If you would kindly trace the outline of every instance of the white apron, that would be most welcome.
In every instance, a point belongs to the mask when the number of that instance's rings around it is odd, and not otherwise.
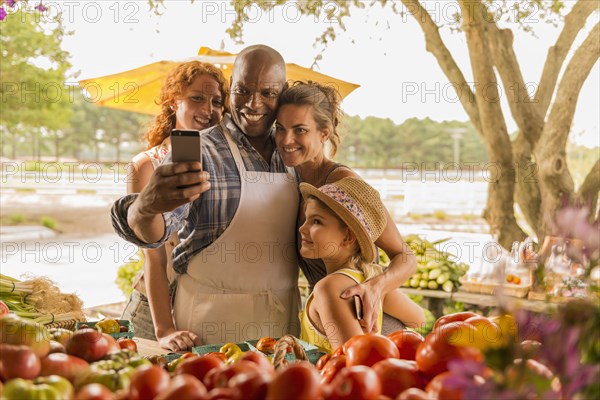
[[[186,273],[178,277],[174,308],[174,319],[177,330],[189,330],[199,335],[203,344],[238,342],[269,336],[278,337],[288,333],[299,336],[299,325],[298,314],[301,302],[298,287],[298,268],[295,246],[295,227],[299,198],[297,184],[291,169],[286,173],[277,173],[246,171],[237,145],[233,140],[227,126],[221,125],[241,177],[241,196],[238,208],[230,224],[217,240],[191,259]]]

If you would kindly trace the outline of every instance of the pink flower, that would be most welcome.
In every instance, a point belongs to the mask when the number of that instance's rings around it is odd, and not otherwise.
[[[34,8],[37,10],[41,12],[43,12],[47,10],[47,6],[46,8],[41,2]]]
[[[3,7],[0,7],[0,21],[2,21],[6,18],[7,14],[7,13]]]
[[[5,3],[9,6],[7,7],[14,8],[16,4],[16,0],[6,0]]]

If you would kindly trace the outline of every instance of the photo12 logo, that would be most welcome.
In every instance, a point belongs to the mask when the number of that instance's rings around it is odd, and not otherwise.
[[[59,21],[70,23],[78,22],[82,21],[86,23],[97,23],[104,19],[108,20],[114,23],[125,23],[130,24],[139,22],[138,17],[140,10],[140,1],[43,1],[29,1],[25,0],[17,1],[4,1],[3,7],[5,14],[5,18],[19,18],[23,23],[28,18],[33,17],[36,22],[45,23],[55,23]]]

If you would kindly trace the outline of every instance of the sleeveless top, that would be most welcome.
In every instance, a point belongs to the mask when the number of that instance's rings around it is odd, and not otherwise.
[[[313,293],[311,293],[308,298],[304,310],[300,312],[300,318],[301,330],[300,339],[317,346],[320,350],[331,354],[334,350],[326,336],[317,329],[309,318],[308,311],[311,306],[313,298]],[[364,280],[364,276],[362,272],[351,268],[344,268],[332,273],[334,274],[340,274],[349,277],[357,283],[362,283]],[[380,304],[377,324],[379,334],[381,332],[382,324],[382,308]]]
[[[321,279],[327,275],[325,264],[321,259],[306,259],[299,254],[300,245],[298,242],[297,251],[298,262],[300,268],[307,280],[309,285],[309,293],[312,293],[315,284]],[[382,334],[388,334],[405,328],[403,323],[397,319],[387,314],[383,313],[383,323]],[[323,179],[324,184],[328,183],[329,178],[335,170],[341,167],[349,169],[350,168],[340,163],[334,163],[334,164],[327,173],[324,180]],[[300,212],[303,213],[303,208],[301,203]],[[298,220],[298,229],[300,226],[300,217]],[[378,259],[374,261],[378,264]]]

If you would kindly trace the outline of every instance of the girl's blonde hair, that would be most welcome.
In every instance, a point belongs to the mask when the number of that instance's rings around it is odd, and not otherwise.
[[[341,97],[336,89],[330,86],[326,86],[315,82],[308,82],[296,81],[281,93],[279,100],[279,107],[287,104],[298,105],[307,105],[312,107],[313,111],[313,116],[319,130],[327,130],[330,132],[328,139],[331,144],[330,153],[330,158],[334,157],[341,141],[337,128],[340,122],[342,113],[340,107]]]
[[[198,61],[189,61],[179,65],[169,72],[161,89],[160,98],[161,113],[155,116],[148,130],[143,137],[147,142],[149,148],[159,145],[167,137],[175,127],[176,119],[174,107],[176,99],[181,97],[185,89],[199,76],[204,75],[208,75],[217,81],[223,101],[223,111],[227,111],[228,97],[228,84],[221,70],[212,64]]]

